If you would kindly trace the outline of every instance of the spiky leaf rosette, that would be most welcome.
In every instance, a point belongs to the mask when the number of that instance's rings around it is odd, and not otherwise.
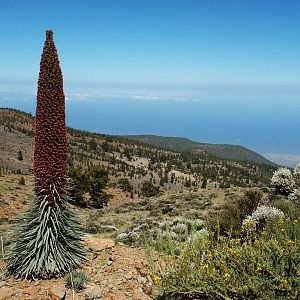
[[[55,184],[59,194],[63,194],[65,191],[64,187],[67,170],[67,135],[65,119],[65,98],[63,88],[63,78],[57,52],[53,38],[53,32],[50,30],[46,32],[46,38],[40,64],[40,70],[38,84],[35,129],[34,163],[35,187],[36,194],[48,195],[47,201],[53,205],[55,200],[49,190],[50,184]]]
[[[85,252],[81,245],[81,237],[83,233],[75,215],[66,198],[59,198],[59,205],[51,206],[45,198],[35,197],[29,211],[25,212],[17,225],[15,229],[16,235],[11,255],[7,265],[8,272],[17,277],[27,279],[59,277],[69,272],[82,264],[85,259]],[[53,190],[55,194],[55,188],[53,185]]]
[[[35,197],[32,206],[19,222],[15,232],[16,239],[12,246],[12,250],[7,265],[9,272],[17,277],[26,278],[48,278],[61,276],[79,266],[84,260],[84,252],[81,245],[82,232],[74,214],[68,203],[66,195],[67,147],[67,134],[65,120],[65,99],[63,89],[63,80],[52,31],[47,31],[43,52],[41,59],[37,99],[34,157]]]

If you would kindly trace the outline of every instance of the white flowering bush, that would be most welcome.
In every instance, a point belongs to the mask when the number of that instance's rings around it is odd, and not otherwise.
[[[294,189],[292,193],[288,195],[288,199],[293,202],[300,204],[300,188],[295,188],[297,189]]]
[[[163,241],[171,240],[177,243],[183,242],[187,242],[193,240],[200,235],[204,235],[208,234],[204,221],[200,219],[191,219],[179,217],[173,218],[175,219],[160,222],[152,219],[143,219],[139,224],[135,225],[121,233],[117,235],[116,239],[126,244],[133,245],[141,245],[144,243],[154,243],[158,240],[165,240]]]
[[[293,191],[295,187],[295,181],[292,173],[289,169],[285,168],[280,168],[274,172],[272,177],[271,180],[271,184],[279,193],[284,195],[288,195],[293,192]]]
[[[203,237],[207,237],[209,236],[209,232],[207,228],[205,228],[207,227],[203,228],[198,231],[196,231],[190,235],[188,237],[186,241],[188,243],[192,243],[196,241],[197,241]]]
[[[242,225],[242,229],[248,234],[250,234],[258,230],[262,227],[266,220],[275,219],[282,219],[284,218],[284,214],[281,210],[274,207],[263,206],[259,206],[251,215],[249,215],[243,220]]]
[[[297,204],[300,204],[300,163],[298,163],[292,173],[288,168],[281,168],[274,172],[271,180],[271,184],[279,194],[286,195],[290,201],[291,201]]]
[[[295,168],[293,174],[296,179],[300,179],[300,163],[298,163]]]

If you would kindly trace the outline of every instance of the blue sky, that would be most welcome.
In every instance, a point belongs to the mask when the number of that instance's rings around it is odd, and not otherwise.
[[[50,1],[26,0],[0,1],[0,105],[13,107],[34,112],[35,106],[36,83],[38,78],[39,62],[45,37],[45,30],[52,28],[64,76],[68,124],[77,128],[114,134],[135,134],[143,133],[182,136],[205,142],[241,144],[261,153],[286,153],[300,156],[299,128],[300,94],[300,0],[294,0],[72,0]]]
[[[88,82],[92,81],[146,83],[196,84],[201,83],[300,84],[300,0],[183,0],[179,1],[143,0],[76,0],[68,1],[11,0],[0,2],[1,79],[35,81],[37,76],[41,51],[44,39],[44,31],[50,28],[54,30],[56,44],[58,49],[64,74],[66,81]]]

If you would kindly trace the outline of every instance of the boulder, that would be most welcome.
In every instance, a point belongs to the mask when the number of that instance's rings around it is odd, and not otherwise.
[[[115,245],[114,241],[110,239],[103,239],[91,236],[87,236],[84,240],[85,244],[89,250],[90,250],[93,252],[100,252],[106,249],[110,249],[114,247]]]
[[[87,287],[85,293],[85,298],[88,299],[100,299],[102,296],[102,292],[100,286],[94,285]]]
[[[51,298],[51,299],[56,300],[62,300],[66,299],[66,289],[65,285],[61,284],[56,284],[50,288],[49,294]]]

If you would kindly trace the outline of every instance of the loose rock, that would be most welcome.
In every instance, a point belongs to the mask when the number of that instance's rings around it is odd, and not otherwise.
[[[85,243],[88,248],[89,249],[94,252],[100,252],[106,249],[110,249],[114,247],[115,245],[114,241],[110,239],[102,239],[90,236],[87,236],[89,237],[85,238]]]
[[[61,285],[56,285],[51,287],[49,292],[50,298],[54,300],[62,300],[66,298],[66,290],[65,285],[59,284]]]
[[[137,279],[140,284],[145,284],[147,282],[147,278],[143,277],[140,277]]]
[[[109,266],[112,265],[113,261],[112,257],[111,259],[110,257],[107,262],[108,267]]]
[[[86,290],[85,294],[85,298],[88,300],[96,299],[100,299],[102,296],[102,292],[100,287],[96,285],[95,285],[88,287]]]

